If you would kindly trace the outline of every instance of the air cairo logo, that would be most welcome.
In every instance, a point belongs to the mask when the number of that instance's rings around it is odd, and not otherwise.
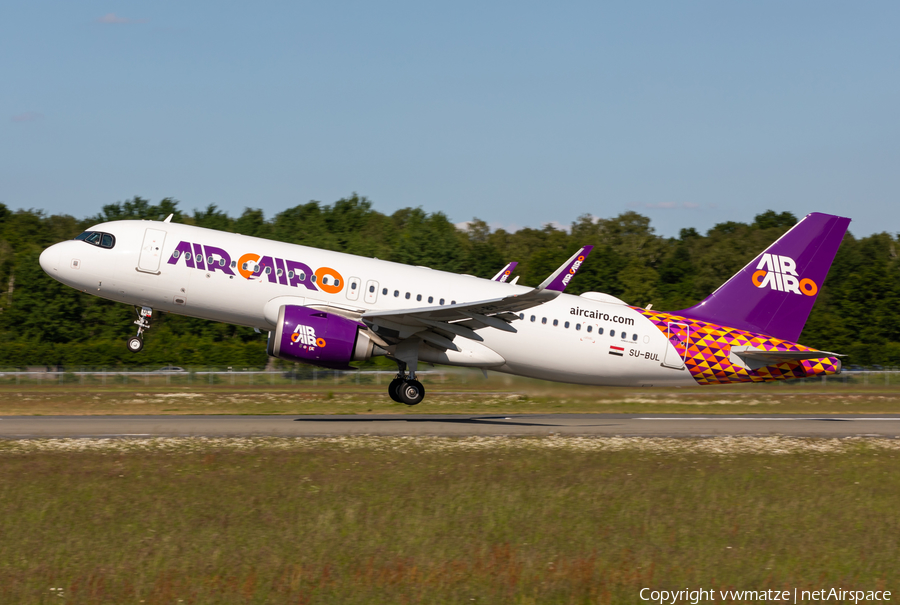
[[[247,280],[266,280],[271,283],[295,287],[304,287],[310,290],[336,294],[343,289],[344,281],[343,276],[337,271],[329,267],[321,267],[313,271],[308,265],[297,261],[250,253],[244,254],[236,261],[222,248],[181,241],[175,249],[167,262],[171,265],[176,265],[182,258],[187,267],[203,270],[211,273],[217,271],[233,276],[235,270]]]
[[[313,327],[300,324],[298,324],[291,335],[291,341],[306,347],[311,350],[315,347],[324,348],[326,345],[326,341],[322,338],[317,338]]]
[[[751,278],[754,285],[758,288],[768,287],[774,290],[810,296],[816,296],[819,287],[813,280],[806,278],[800,279],[796,269],[796,261],[789,257],[765,253],[761,258]]]
[[[567,286],[569,282],[578,270],[585,259],[585,255],[579,255],[576,260],[572,265],[568,272],[565,276],[562,281],[563,286]]]

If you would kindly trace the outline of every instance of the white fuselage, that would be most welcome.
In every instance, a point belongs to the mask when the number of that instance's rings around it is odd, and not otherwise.
[[[281,305],[328,306],[354,313],[418,308],[491,299],[531,290],[527,287],[380,260],[179,224],[150,221],[117,221],[95,225],[91,230],[114,234],[116,245],[109,250],[81,241],[66,241],[50,247],[41,256],[42,267],[57,280],[76,289],[111,300],[177,314],[271,330]],[[639,312],[619,302],[562,294],[554,300],[525,311],[514,324],[516,334],[489,328],[479,330],[484,345],[506,360],[499,364],[461,363],[524,376],[580,384],[626,386],[672,386],[697,384],[686,369],[662,366],[661,361],[673,355],[674,348],[660,330]],[[224,250],[231,261],[222,267],[223,256],[213,254],[213,267],[207,267],[206,249],[196,248],[203,261],[190,268],[183,252],[172,264],[174,250],[184,242]],[[275,260],[270,273],[245,277],[240,271],[247,262],[251,265],[268,257]],[[458,336],[454,342],[464,349],[470,341]],[[299,264],[309,268],[301,282]]]

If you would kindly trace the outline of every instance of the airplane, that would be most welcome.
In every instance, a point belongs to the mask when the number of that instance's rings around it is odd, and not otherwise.
[[[388,388],[390,398],[412,406],[422,401],[426,392],[416,374],[419,362],[476,368],[560,382],[590,385],[654,387],[759,382],[840,373],[840,355],[796,344],[851,219],[812,212],[698,305],[671,313],[634,306],[605,293],[587,292],[578,296],[563,293],[591,251],[590,245],[580,249],[536,288],[169,222],[124,220],[97,224],[74,239],[49,246],[40,256],[41,267],[53,278],[80,291],[138,307],[137,335],[128,340],[128,349],[139,353],[154,310],[253,327],[268,332],[268,355],[333,369],[352,369],[349,363],[384,354],[397,363],[399,372]]]

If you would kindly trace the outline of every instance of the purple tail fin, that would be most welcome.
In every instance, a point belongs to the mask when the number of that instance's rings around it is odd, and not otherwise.
[[[819,213],[810,213],[762,253],[703,301],[694,307],[672,313],[702,321],[764,334],[793,342],[797,340],[804,326],[851,219]]]
[[[509,263],[499,272],[492,278],[492,281],[506,282],[518,264],[517,260]]]

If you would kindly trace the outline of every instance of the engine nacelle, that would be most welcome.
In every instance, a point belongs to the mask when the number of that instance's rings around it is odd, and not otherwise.
[[[285,305],[280,307],[276,326],[274,330],[269,332],[268,354],[282,359],[307,363],[333,369],[351,369],[349,362],[369,359],[375,351],[376,345],[364,331],[365,325],[341,316],[303,306]]]

